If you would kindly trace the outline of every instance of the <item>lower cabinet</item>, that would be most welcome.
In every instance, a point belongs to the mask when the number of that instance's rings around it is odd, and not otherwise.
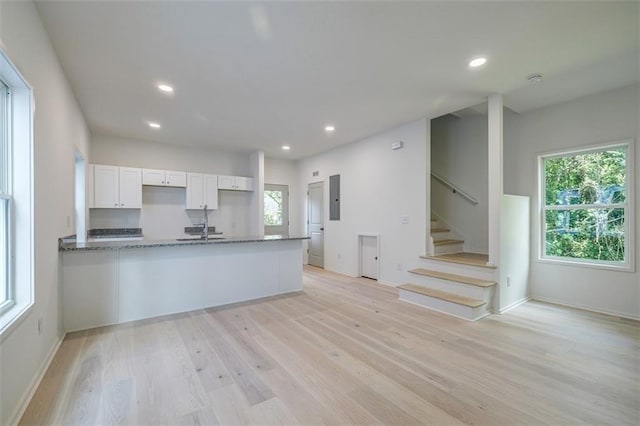
[[[73,331],[118,323],[118,250],[105,250],[103,251],[90,251],[71,253],[65,253],[62,257],[64,275],[63,296],[63,308],[62,313],[64,330]]]
[[[206,204],[207,210],[218,209],[218,178],[216,175],[212,175],[193,173],[187,173],[186,204],[186,210],[199,209],[203,209]]]

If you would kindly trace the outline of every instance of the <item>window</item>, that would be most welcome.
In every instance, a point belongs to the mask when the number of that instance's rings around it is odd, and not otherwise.
[[[0,338],[30,310],[34,301],[34,278],[33,187],[33,110],[32,90],[2,50],[0,50]]]
[[[289,193],[287,185],[265,184],[264,191],[264,227],[266,235],[287,235],[289,222],[288,211],[288,202]]]
[[[274,190],[264,190],[264,220],[265,226],[278,226],[282,225],[283,221],[282,191]]]
[[[630,191],[631,179],[630,160],[634,157],[629,155],[632,145],[628,142],[569,152],[540,156],[542,216],[541,258],[543,259],[631,269],[631,234],[630,230],[631,218],[630,209],[632,192]]]
[[[0,312],[9,307],[11,301],[10,292],[10,282],[9,275],[10,255],[9,238],[10,232],[9,217],[11,198],[10,186],[9,181],[10,172],[9,133],[9,120],[8,113],[9,91],[7,85],[0,79]]]

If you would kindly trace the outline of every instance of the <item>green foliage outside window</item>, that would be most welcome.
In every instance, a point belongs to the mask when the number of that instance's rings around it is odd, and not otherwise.
[[[267,226],[279,226],[283,224],[283,212],[282,199],[283,193],[280,191],[264,190],[264,224]]]
[[[545,232],[545,256],[613,262],[624,262],[626,258],[625,248],[626,226],[625,221],[627,196],[626,191],[627,172],[626,167],[627,147],[616,147],[600,151],[556,157],[544,158]]]

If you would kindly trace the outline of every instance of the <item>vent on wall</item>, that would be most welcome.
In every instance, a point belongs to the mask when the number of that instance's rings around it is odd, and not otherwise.
[[[312,176],[315,177],[319,176],[319,171],[314,171],[313,173],[312,171]]]

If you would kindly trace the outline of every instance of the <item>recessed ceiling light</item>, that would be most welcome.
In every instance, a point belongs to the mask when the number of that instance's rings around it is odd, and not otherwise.
[[[483,57],[476,57],[469,62],[469,66],[473,68],[479,67],[487,63],[487,58]]]
[[[149,127],[156,129],[160,128],[162,126],[158,123],[154,122],[148,122]]]
[[[335,127],[332,125],[329,125],[325,126],[325,131],[330,133],[331,132],[335,131]]]
[[[160,91],[168,93],[173,93],[174,89],[170,86],[165,84],[158,84],[157,86]]]
[[[286,145],[283,145],[282,148],[282,150],[287,151],[291,150],[290,149],[290,146]]]

